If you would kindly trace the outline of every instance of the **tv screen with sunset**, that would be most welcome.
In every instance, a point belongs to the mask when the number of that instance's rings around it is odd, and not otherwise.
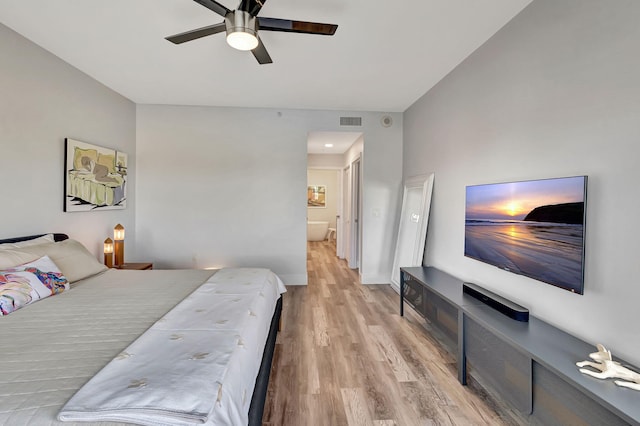
[[[579,294],[583,294],[585,209],[587,176],[468,186],[466,190],[465,256],[496,266],[502,269],[560,287]]]

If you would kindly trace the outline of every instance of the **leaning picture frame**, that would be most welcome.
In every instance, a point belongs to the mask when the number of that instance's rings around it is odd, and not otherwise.
[[[75,212],[105,210],[122,209],[126,208],[127,176],[128,157],[126,153],[80,141],[66,138],[65,146],[64,196],[63,211],[68,212]]]
[[[434,173],[407,178],[404,184],[403,198],[395,252],[390,280],[392,288],[399,293],[401,276],[400,267],[410,267],[421,266],[423,262],[434,179]]]

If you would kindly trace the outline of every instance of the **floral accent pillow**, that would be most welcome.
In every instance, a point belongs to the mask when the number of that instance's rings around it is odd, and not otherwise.
[[[0,270],[0,316],[7,315],[12,312],[38,300],[57,294],[69,288],[68,281],[55,264],[47,255],[38,260],[8,269]]]

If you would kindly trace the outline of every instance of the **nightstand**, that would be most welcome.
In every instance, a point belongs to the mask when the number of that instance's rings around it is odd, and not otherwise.
[[[152,263],[143,262],[141,263],[125,263],[121,265],[117,266],[114,266],[115,269],[128,270],[150,270],[154,267]]]

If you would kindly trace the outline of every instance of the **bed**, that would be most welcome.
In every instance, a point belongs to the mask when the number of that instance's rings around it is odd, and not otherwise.
[[[67,188],[67,196],[78,198],[88,203],[100,206],[113,206],[121,203],[125,200],[126,168],[121,165],[117,153],[111,150],[111,154],[100,152],[96,149],[76,146],[73,149],[72,169],[68,171],[66,182]]]
[[[0,424],[23,425],[75,425],[77,417],[63,422],[57,419],[61,412],[73,412],[75,399],[98,378],[103,377],[112,365],[127,357],[130,350],[157,327],[166,327],[167,321],[178,321],[178,331],[159,331],[171,336],[170,340],[184,340],[185,346],[191,348],[188,340],[192,335],[198,338],[192,345],[209,345],[210,338],[199,338],[202,332],[225,335],[237,332],[239,349],[232,349],[222,376],[209,381],[208,376],[171,378],[175,369],[162,366],[172,354],[163,347],[140,355],[138,362],[146,357],[159,357],[159,365],[143,362],[152,375],[161,372],[172,397],[189,396],[191,380],[201,380],[203,388],[210,385],[218,388],[213,410],[203,419],[154,423],[134,422],[140,424],[239,424],[260,425],[282,305],[281,293],[285,291],[281,281],[263,270],[253,269],[209,271],[205,270],[160,270],[142,271],[105,269],[86,250],[62,233],[48,237],[58,242],[4,249],[2,244],[20,244],[26,241],[39,241],[43,236],[25,237],[0,241],[0,268],[7,268],[7,263],[19,261],[19,252],[29,252],[32,256],[57,249],[50,257],[63,273],[70,276],[70,289],[22,307],[0,318],[0,335],[3,341],[2,357],[3,371],[0,380]],[[240,331],[233,326],[235,319],[218,321],[232,302],[242,298],[234,296],[242,291],[236,282],[239,276],[241,283],[251,287],[245,280],[248,273],[260,277],[253,286],[261,290],[254,295],[248,313],[256,327]],[[207,325],[183,332],[185,309],[203,312],[202,317]],[[115,417],[93,421],[89,415],[88,420],[76,424],[115,425],[131,422],[130,417]],[[202,291],[210,293],[210,297],[226,299],[222,305],[214,308],[200,296]],[[203,349],[193,355],[190,366],[207,356],[212,349]],[[141,382],[148,380],[146,372],[137,387],[148,393],[154,387]],[[90,268],[77,260],[83,256],[91,257],[95,263]],[[234,357],[238,351],[244,358]],[[123,393],[113,391],[116,398]]]
[[[123,177],[115,174],[109,174],[108,178],[113,180],[107,181],[101,181],[97,178],[95,173],[72,170],[68,172],[67,191],[67,196],[78,198],[88,203],[100,206],[112,206],[117,205],[123,201],[125,197],[124,187],[125,181]]]

